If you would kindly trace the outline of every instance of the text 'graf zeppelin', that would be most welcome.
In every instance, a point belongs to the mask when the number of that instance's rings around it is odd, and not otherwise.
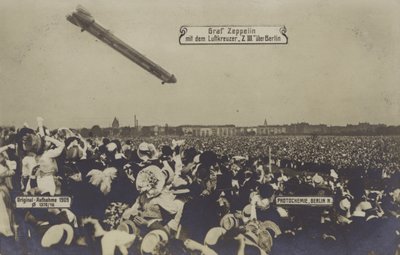
[[[286,34],[287,31],[285,26],[182,26],[180,30],[179,44],[184,45],[195,45],[202,44],[206,45],[219,44],[288,44],[288,38]]]

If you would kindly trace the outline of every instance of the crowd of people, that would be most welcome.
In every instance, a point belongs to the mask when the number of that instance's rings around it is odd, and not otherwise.
[[[272,152],[272,158],[281,161],[289,161],[289,165],[296,168],[308,163],[312,163],[320,165],[328,165],[330,169],[342,169],[346,170],[350,168],[360,167],[366,170],[377,169],[392,173],[400,169],[400,137],[392,136],[324,136],[286,136],[240,137],[220,138],[213,137],[189,139],[189,142],[194,145],[200,150],[215,150],[218,154],[233,155],[247,155],[251,157],[268,156],[270,147]]]
[[[168,254],[206,254],[399,254],[400,178],[400,137],[184,137],[138,137],[127,140],[115,138],[84,138],[65,127],[49,131],[38,117],[38,128],[32,129],[26,126],[16,130],[3,130],[0,141],[0,254]],[[15,198],[19,196],[67,196],[71,198],[71,206],[67,208],[16,208]],[[277,203],[277,197],[310,197],[331,198],[332,203],[295,205]],[[381,183],[376,187],[366,180],[373,175],[363,174],[370,170],[379,170],[380,174],[372,176]],[[349,169],[362,169],[348,174]]]

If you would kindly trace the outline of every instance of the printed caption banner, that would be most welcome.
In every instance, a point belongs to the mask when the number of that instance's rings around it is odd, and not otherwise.
[[[225,45],[229,44],[238,45],[245,44],[243,45],[256,44],[288,44],[288,38],[286,34],[287,30],[285,26],[182,26],[180,30],[179,44],[184,45]]]
[[[19,196],[15,198],[16,206],[18,208],[70,208],[71,204],[71,198],[67,196]]]

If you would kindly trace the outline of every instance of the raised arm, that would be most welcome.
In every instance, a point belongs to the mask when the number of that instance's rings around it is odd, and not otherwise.
[[[45,137],[45,133],[44,129],[43,124],[44,119],[42,117],[38,117],[36,118],[37,122],[39,131],[39,135],[43,137],[44,135]]]
[[[0,147],[0,153],[2,153],[7,150],[10,149],[15,149],[15,145],[14,144],[10,144],[2,147]]]
[[[15,173],[15,171],[6,166],[0,165],[0,177],[9,177],[14,175]]]
[[[47,156],[51,158],[55,158],[61,155],[62,151],[64,150],[65,144],[62,142],[54,138],[47,136],[45,136],[45,141],[53,143],[57,147],[54,149],[48,150],[45,152]]]

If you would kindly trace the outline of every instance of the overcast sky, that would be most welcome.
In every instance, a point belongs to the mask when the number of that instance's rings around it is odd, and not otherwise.
[[[288,0],[246,1],[121,0],[117,1],[101,0],[94,1],[82,0],[1,0],[0,8],[0,125],[15,125],[19,128],[25,121],[34,127],[36,115],[44,117],[46,125],[54,128],[64,126],[73,127],[110,126],[115,115],[122,126],[133,125],[133,116],[135,112],[141,125],[160,124],[215,124],[260,125],[266,117],[270,124],[305,122],[316,124],[340,125],[363,122],[400,125],[400,1],[347,1],[327,1],[323,0],[295,1]],[[178,44],[179,28],[183,25],[286,25],[289,45],[222,45],[182,46]],[[162,85],[159,80],[94,37],[68,22],[65,18],[79,3],[89,10],[96,20],[130,45],[177,77],[178,81],[175,85]]]

